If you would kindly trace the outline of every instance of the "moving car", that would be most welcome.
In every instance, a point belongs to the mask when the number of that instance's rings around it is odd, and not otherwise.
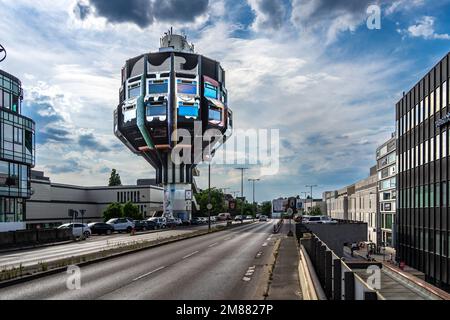
[[[260,215],[259,217],[259,221],[268,221],[268,217],[265,215]]]
[[[90,229],[92,234],[97,234],[99,235],[104,234],[109,235],[114,232],[114,227],[109,224],[102,222],[92,222],[94,223],[89,223],[88,226]]]
[[[131,219],[127,218],[115,218],[108,220],[106,223],[112,226],[113,226],[114,230],[120,233],[125,231],[126,232],[130,233],[134,227],[134,223]]]
[[[167,221],[165,217],[153,217],[146,220],[155,222],[158,229],[162,229],[167,227]]]
[[[58,227],[58,229],[72,229],[72,233],[74,237],[80,237],[84,236],[86,238],[90,237],[92,233],[88,225],[87,224],[75,223],[67,223]]]
[[[331,219],[330,217],[326,216],[309,216],[308,218],[304,218],[302,222],[305,224],[335,224],[338,222],[336,221]]]

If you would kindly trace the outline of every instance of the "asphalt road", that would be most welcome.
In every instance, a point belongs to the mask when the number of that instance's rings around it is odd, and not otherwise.
[[[263,299],[263,294],[268,278],[268,264],[271,260],[274,244],[278,236],[272,234],[274,221],[270,221],[241,226],[232,229],[180,241],[85,266],[81,270],[81,289],[69,290],[66,283],[71,274],[64,272],[0,289],[0,299],[145,299],[172,299],[176,300],[193,299]]]
[[[160,239],[168,238],[172,236],[187,234],[197,230],[208,229],[207,224],[198,226],[180,227],[176,229],[171,229],[159,230],[155,232],[145,233],[139,233],[133,236],[125,233],[121,234],[114,234],[107,236],[93,236],[86,240],[72,243],[22,250],[7,252],[0,252],[0,269],[10,268],[14,267],[34,265],[41,262],[47,262],[70,257],[82,255],[108,249],[120,245],[124,245],[128,243],[143,241],[150,241]],[[224,225],[226,223],[217,223],[212,226]]]

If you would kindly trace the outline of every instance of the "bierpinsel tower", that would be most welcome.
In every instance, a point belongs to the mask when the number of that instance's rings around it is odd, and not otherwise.
[[[175,34],[170,30],[161,38],[159,51],[142,54],[128,60],[122,69],[119,104],[114,113],[114,134],[134,153],[143,157],[156,171],[156,182],[164,187],[164,217],[176,217],[186,220],[191,218],[193,193],[192,187],[194,170],[197,164],[203,161],[210,161],[215,152],[231,133],[232,127],[232,112],[229,108],[225,77],[225,72],[219,62],[196,53],[193,44],[188,43],[186,36]]]

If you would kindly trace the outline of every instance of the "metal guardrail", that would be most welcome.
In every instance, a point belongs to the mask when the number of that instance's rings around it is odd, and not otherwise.
[[[386,300],[380,293],[373,289],[360,277],[343,261],[319,239],[316,235],[312,234],[310,238],[301,238],[300,243],[306,250],[306,252],[311,261],[327,299],[338,300]]]

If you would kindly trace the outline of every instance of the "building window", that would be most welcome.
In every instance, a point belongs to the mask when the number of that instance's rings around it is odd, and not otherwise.
[[[447,131],[444,130],[441,135],[442,137],[442,158],[447,157]]]
[[[446,207],[447,205],[447,184],[446,182],[442,182],[442,207]]]
[[[432,185],[429,185],[430,191],[430,206],[432,209],[435,205],[435,201],[434,194],[435,191],[434,188],[434,184],[430,184]]]
[[[441,87],[437,87],[436,92],[436,112],[438,112],[439,111],[441,107],[440,100],[440,93]]]
[[[436,190],[435,188],[436,198],[436,207],[440,207],[441,206],[440,197],[440,183],[436,183],[435,186]]]
[[[430,115],[433,115],[435,112],[434,96],[434,90],[432,93],[431,91],[430,98]]]

